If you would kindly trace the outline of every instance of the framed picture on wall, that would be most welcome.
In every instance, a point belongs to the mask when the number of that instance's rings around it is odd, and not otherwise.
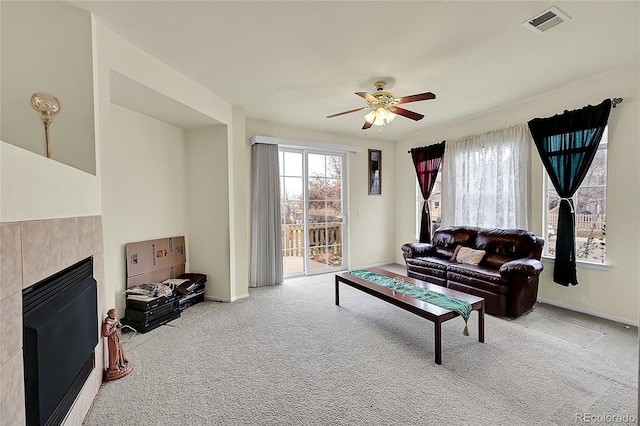
[[[368,195],[381,195],[381,157],[382,153],[381,150],[375,150],[369,149],[368,152]]]

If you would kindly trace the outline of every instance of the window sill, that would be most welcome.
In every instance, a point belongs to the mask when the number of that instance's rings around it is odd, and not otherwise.
[[[607,263],[602,263],[590,262],[582,260],[577,260],[576,265],[578,269],[587,269],[603,271],[608,271],[611,265]],[[555,264],[555,258],[547,256],[542,256],[543,263],[551,264]]]

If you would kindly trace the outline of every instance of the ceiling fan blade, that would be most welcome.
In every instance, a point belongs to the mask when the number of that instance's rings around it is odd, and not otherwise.
[[[436,95],[431,92],[427,92],[425,93],[419,94],[398,98],[396,104],[400,104],[419,101],[426,100],[435,99]]]
[[[379,100],[367,92],[356,92],[355,94],[365,99],[369,102],[377,103],[378,101]]]
[[[362,128],[362,130],[364,130],[370,128],[372,125],[372,123],[370,123],[367,121],[366,120]]]
[[[416,121],[420,120],[425,117],[424,116],[424,115],[398,107],[395,107],[393,112],[398,115],[401,115]]]
[[[344,115],[350,113],[356,112],[365,109],[370,108],[367,106],[359,108],[358,108],[351,110],[329,115],[325,118],[332,118],[338,116]]]

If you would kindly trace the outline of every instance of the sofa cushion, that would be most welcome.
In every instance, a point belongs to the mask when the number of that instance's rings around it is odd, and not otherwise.
[[[472,227],[440,227],[434,234],[431,244],[437,247],[451,248],[452,251],[458,245],[470,247],[474,246],[476,236],[478,228]]]
[[[455,262],[472,265],[478,265],[482,260],[486,253],[484,250],[477,250],[459,245],[455,250],[453,255],[450,260],[453,262]]]
[[[475,241],[475,248],[484,250],[488,253],[503,255],[510,257],[512,259],[528,257],[532,251],[535,244],[534,235],[528,231],[516,229],[479,229]]]
[[[447,273],[447,281],[453,281],[495,293],[504,294],[509,293],[509,282],[507,278],[501,276],[498,271],[484,268],[480,266],[466,265],[460,265],[452,264]]]
[[[406,259],[406,263],[410,266],[411,269],[417,272],[442,278],[446,278],[446,274],[447,268],[451,263],[448,259],[431,256],[430,257],[410,258]]]
[[[451,247],[444,247],[436,246],[435,249],[435,253],[439,256],[449,259],[453,256],[455,250]]]
[[[500,274],[499,270],[485,267],[481,265],[472,265],[451,263],[448,268],[448,271],[463,275],[480,279],[498,284],[504,284],[508,283],[508,279]]]

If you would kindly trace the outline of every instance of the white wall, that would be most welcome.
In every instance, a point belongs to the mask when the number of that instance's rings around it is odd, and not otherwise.
[[[228,301],[232,300],[230,281],[231,271],[230,250],[229,197],[227,151],[227,126],[216,126],[187,131],[188,187],[188,203],[189,229],[198,231],[189,233],[188,246],[189,271],[206,274],[208,279],[205,291],[206,298]]]
[[[20,2],[1,2],[0,38],[2,67],[0,78],[2,123],[0,149],[0,222],[101,215],[101,197],[100,180],[96,173],[96,164],[93,115],[94,108],[91,45],[91,18],[87,12],[58,3]],[[62,105],[61,112],[54,116],[51,126],[51,160],[45,157],[44,127],[39,114],[31,107],[30,96],[37,91],[49,93],[58,97]],[[57,28],[46,38],[33,28]]]
[[[57,2],[2,2],[2,38],[1,42],[2,70],[1,83],[2,87],[1,112],[3,124],[1,140],[45,156],[45,140],[44,127],[39,114],[31,107],[31,97],[34,92],[41,92],[53,95],[60,101],[60,112],[54,116],[50,129],[51,158],[92,174],[96,174],[93,84],[92,62],[91,17],[88,12]]]
[[[111,138],[103,142],[102,155],[103,218],[105,255],[109,266],[105,273],[108,294],[114,294],[117,311],[124,314],[124,291],[126,287],[126,267],[124,251],[126,243],[173,236],[188,235],[188,213],[186,135],[182,129],[116,105],[111,105]]]
[[[229,189],[229,216],[230,238],[230,263],[231,299],[247,297],[250,275],[250,185],[249,174],[245,171],[251,167],[245,162],[250,152],[250,148],[245,137],[246,133],[245,125],[246,119],[243,107],[234,104],[232,108],[232,122],[228,127],[227,160],[229,177],[228,181]]]
[[[110,75],[114,72],[153,91],[198,113],[200,117],[211,117],[213,123],[219,123],[227,127],[227,163],[230,171],[244,170],[244,115],[241,108],[235,107],[158,60],[98,23],[94,23],[94,40],[97,111],[96,116],[97,139],[100,149],[110,158],[102,158],[98,165],[115,171],[119,167],[115,153],[109,154],[111,143],[118,144],[121,123],[113,119],[112,115]],[[229,229],[227,253],[231,253],[231,273],[226,294],[246,294],[249,273],[247,232],[248,214],[243,178],[228,182],[229,189],[237,185],[238,190],[229,191],[228,213],[233,212],[233,222]],[[122,241],[105,241],[105,255],[107,282],[111,284],[115,293],[107,294],[114,305],[116,288],[120,288],[123,275],[122,265],[123,257],[120,253]],[[125,221],[121,219],[115,205],[103,211],[104,235],[126,233],[128,241],[139,240],[137,228],[141,226],[137,221]],[[103,194],[110,194],[125,190],[113,176],[107,176],[102,179]],[[174,231],[168,216],[162,229],[157,228],[158,237],[170,235]],[[183,230],[189,244],[189,235],[205,235],[209,230],[190,227]],[[148,164],[145,155],[133,158]],[[181,179],[188,179],[188,172],[184,168]],[[163,165],[156,167],[164,173]],[[220,190],[216,185],[211,191]],[[186,146],[182,154],[186,157]],[[239,144],[236,138],[242,138]],[[195,268],[189,268],[196,273]]]
[[[401,249],[396,246],[394,224],[396,212],[395,193],[396,183],[394,143],[364,138],[351,137],[318,131],[298,128],[272,123],[247,119],[246,134],[248,138],[258,135],[313,142],[354,146],[363,149],[361,154],[348,153],[347,158],[347,175],[348,205],[346,210],[348,231],[347,266],[353,268],[363,266],[395,262],[395,252]],[[368,170],[367,149],[382,149],[382,196],[368,196]],[[246,160],[247,165],[251,165],[250,154]]]
[[[98,177],[11,144],[0,142],[0,222],[6,222],[84,216],[101,215],[100,182]]]
[[[538,117],[546,117],[585,106],[599,104],[605,98],[622,97],[625,101],[612,111],[609,121],[607,219],[607,257],[611,267],[607,272],[578,266],[578,285],[567,288],[554,283],[552,279],[552,264],[546,263],[540,281],[539,298],[578,310],[595,313],[605,317],[638,323],[638,278],[640,274],[640,243],[638,239],[640,218],[640,170],[638,163],[640,159],[638,117],[638,83],[639,67],[637,63],[572,83],[497,111],[491,111],[485,115],[439,127],[421,135],[397,142],[397,204],[409,207],[398,210],[396,221],[396,246],[415,239],[415,176],[407,150],[413,147],[433,144],[445,140],[501,128]],[[543,205],[543,168],[536,149],[532,146],[530,229],[538,235],[542,235]],[[404,264],[401,253],[397,251],[395,255],[398,262]]]

